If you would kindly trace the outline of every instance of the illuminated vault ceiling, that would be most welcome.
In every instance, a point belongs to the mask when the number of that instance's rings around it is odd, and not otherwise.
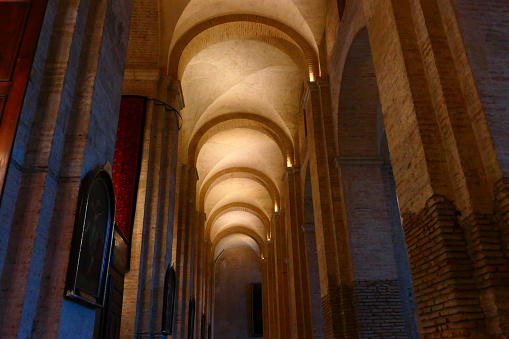
[[[181,12],[179,16],[164,10],[174,2],[161,0],[162,30],[162,59],[167,58],[169,76],[180,79],[186,106],[183,110],[182,144],[190,165],[196,166],[199,177],[197,184],[197,209],[207,215],[206,236],[214,246],[216,256],[230,246],[248,246],[262,257],[260,248],[270,235],[269,221],[273,213],[280,208],[280,195],[285,168],[295,161],[294,146],[297,142],[297,119],[303,82],[313,80],[318,75],[317,54],[324,27],[325,0],[193,0],[180,2]]]

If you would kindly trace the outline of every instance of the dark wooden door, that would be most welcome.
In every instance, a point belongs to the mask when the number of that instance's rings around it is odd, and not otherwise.
[[[33,60],[47,3],[47,0],[0,0],[0,198],[3,192],[5,176],[21,109],[29,75]]]
[[[104,308],[97,311],[96,324],[94,339],[116,339],[120,338],[120,332],[124,284],[124,280],[128,265],[128,243],[116,227],[114,235],[113,254],[110,265]]]

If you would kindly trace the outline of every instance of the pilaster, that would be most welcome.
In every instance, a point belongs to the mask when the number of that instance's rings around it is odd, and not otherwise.
[[[318,79],[317,83],[309,83],[309,97],[307,105],[308,143],[308,149],[310,153],[310,168],[313,197],[314,215],[318,253],[323,313],[325,338],[338,338],[344,335],[356,337],[358,334],[357,323],[353,306],[352,272],[347,229],[343,221],[343,210],[339,179],[334,167],[335,146],[330,101],[330,92],[327,79]]]
[[[288,239],[287,244],[288,255],[289,261],[288,265],[290,281],[289,287],[290,291],[290,301],[292,336],[294,338],[307,338],[313,336],[312,319],[310,310],[309,289],[308,279],[306,275],[307,271],[306,250],[302,245],[301,239],[303,235],[302,231],[299,227],[302,217],[302,210],[300,188],[300,170],[298,166],[294,166],[286,169],[284,180],[286,185],[285,194],[286,208],[285,218],[286,234]]]

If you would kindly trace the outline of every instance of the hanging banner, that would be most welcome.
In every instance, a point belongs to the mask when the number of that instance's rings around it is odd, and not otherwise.
[[[113,167],[113,180],[116,198],[116,223],[125,238],[131,243],[132,234],[132,230],[136,205],[136,196],[139,178],[143,132],[146,106],[146,97],[134,96],[122,96],[120,110]]]

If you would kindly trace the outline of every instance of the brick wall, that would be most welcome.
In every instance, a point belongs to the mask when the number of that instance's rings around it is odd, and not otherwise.
[[[361,338],[408,338],[407,332],[402,315],[402,307],[398,284],[398,280],[383,280],[379,281],[355,281],[354,286],[356,302],[356,310],[360,325]]]
[[[486,119],[489,129],[489,133],[483,133],[477,138],[483,141],[492,140],[500,166],[505,177],[509,176],[509,150],[507,146],[509,142],[509,121],[507,117],[507,97],[509,97],[509,90],[507,84],[509,80],[509,24],[507,20],[507,13],[509,9],[509,2],[502,0],[472,1],[463,0],[453,0],[450,5],[447,1],[439,1],[441,8],[448,11],[448,13],[455,12],[461,36],[455,37],[453,53],[459,59],[457,67],[463,78],[464,87],[468,94],[469,105],[477,110],[486,113],[481,115],[482,120]],[[456,33],[456,20],[446,23],[448,31]],[[482,109],[477,102],[479,97],[482,104]]]
[[[129,41],[127,61],[126,65],[128,69],[159,69],[159,15],[158,2],[155,0],[133,0],[133,15],[131,24],[133,28]]]

